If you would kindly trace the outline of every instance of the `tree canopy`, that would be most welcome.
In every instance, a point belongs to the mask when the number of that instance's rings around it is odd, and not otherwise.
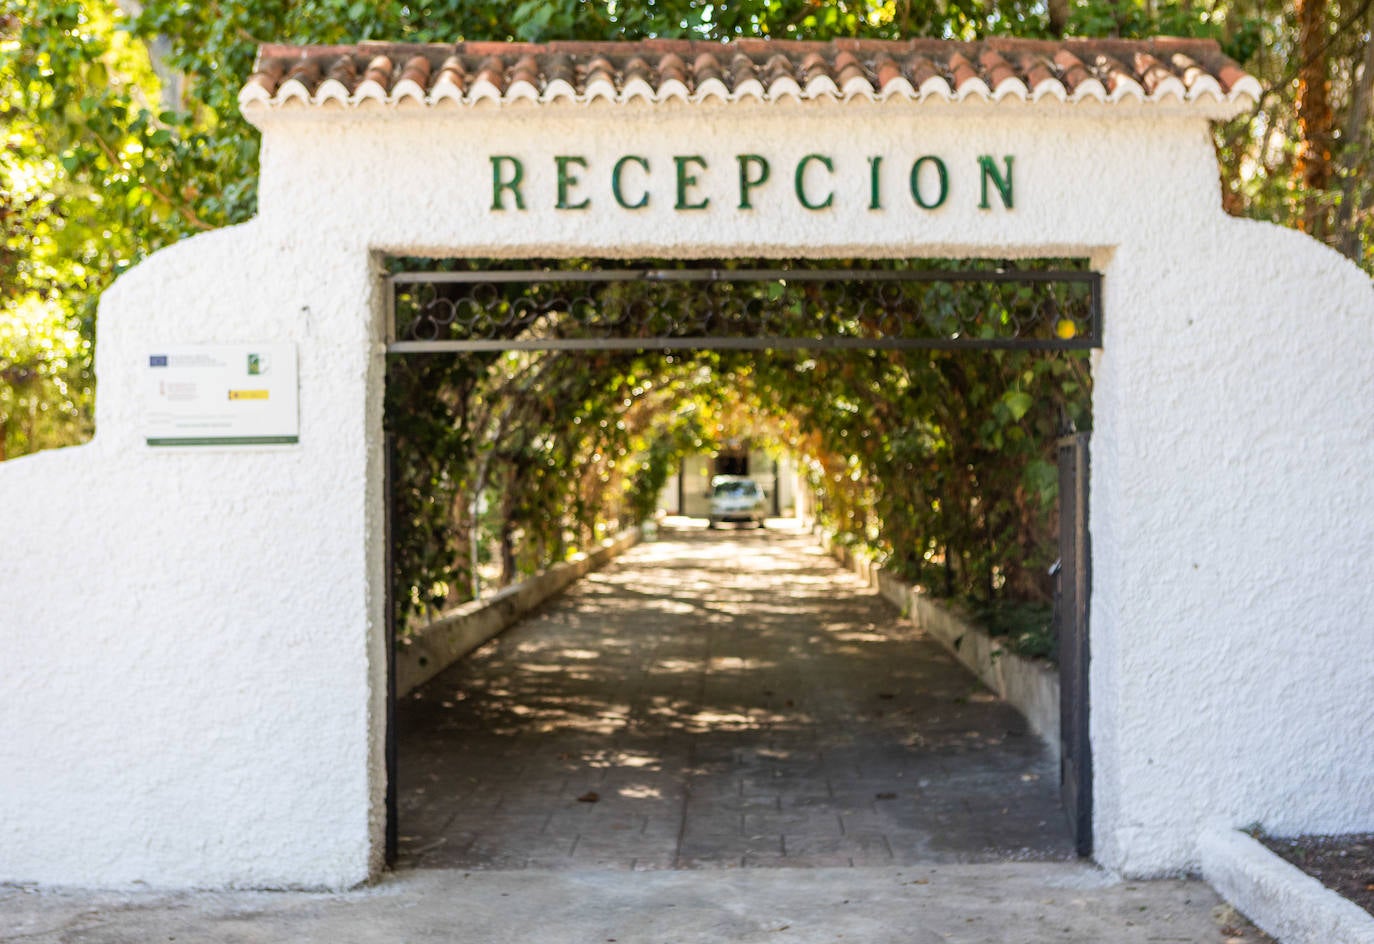
[[[163,0],[139,4],[109,0],[12,0],[0,17],[0,316],[11,338],[0,351],[0,457],[80,440],[88,434],[93,381],[90,365],[95,300],[115,277],[149,253],[188,234],[248,219],[255,211],[257,134],[238,113],[236,95],[261,42],[334,43],[378,39],[415,41],[769,37],[824,39],[839,37],[1148,36],[1164,34],[1214,38],[1268,88],[1254,112],[1216,129],[1227,211],[1303,228],[1374,272],[1374,187],[1371,170],[1374,3],[1369,0],[1192,0],[1170,4],[1149,0],[745,0],[728,4],[675,0],[525,0],[521,2],[308,0],[192,4]]]

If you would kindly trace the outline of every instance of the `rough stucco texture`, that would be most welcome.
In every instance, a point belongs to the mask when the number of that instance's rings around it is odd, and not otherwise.
[[[382,808],[381,298],[373,252],[449,255],[875,256],[1086,255],[1106,274],[1106,348],[1094,357],[1092,684],[1098,860],[1133,875],[1195,868],[1200,824],[1213,818],[1285,832],[1374,828],[1374,667],[1363,655],[1374,633],[1374,517],[1367,498],[1374,434],[1366,409],[1374,371],[1374,293],[1359,271],[1302,236],[1223,217],[1206,122],[1100,108],[981,106],[931,108],[823,105],[506,109],[378,118],[266,115],[259,218],[163,251],[120,280],[101,303],[97,439],[90,445],[0,466],[8,539],[0,549],[6,604],[0,622],[0,880],[112,885],[350,885],[376,870]],[[153,345],[293,340],[301,362],[301,445],[295,447],[164,452],[142,445],[138,395],[139,366]],[[791,195],[791,167],[813,150],[835,158],[837,189],[832,209],[808,212]],[[627,152],[647,156],[655,170],[651,206],[633,213],[611,204],[609,164]],[[527,212],[490,212],[490,153],[522,156],[528,166]],[[902,196],[911,160],[939,154],[950,168],[950,201],[926,213]],[[977,155],[1015,155],[1015,209],[978,210]],[[588,211],[555,212],[552,154],[586,155]],[[673,212],[672,156],[704,155],[709,211]],[[736,211],[734,154],[764,153],[775,168],[753,211]],[[887,209],[867,210],[867,156],[885,155]]]
[[[0,472],[10,543],[1,564],[8,601],[0,617],[0,877],[52,883],[195,885],[346,885],[367,877],[370,847],[370,637],[378,623],[368,596],[369,455],[366,387],[373,347],[366,320],[307,318],[300,310],[365,312],[370,286],[367,254],[328,247],[332,276],[300,289],[300,260],[287,241],[250,226],[183,243],[122,278],[102,303],[96,440],[90,445],[8,463]],[[302,444],[296,448],[152,450],[141,441],[137,380],[150,348],[187,338],[211,343],[263,339],[293,340],[300,346]]]

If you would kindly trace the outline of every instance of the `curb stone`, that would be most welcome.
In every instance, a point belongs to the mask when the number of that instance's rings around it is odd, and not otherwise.
[[[403,642],[396,652],[397,694],[403,696],[436,676],[460,659],[501,633],[547,600],[559,594],[577,580],[598,569],[642,539],[641,529],[634,527],[569,561],[563,562],[481,600],[469,602],[442,614]]]
[[[1249,834],[1223,826],[1215,826],[1204,832],[1198,844],[1203,876],[1216,891],[1266,933],[1273,935],[1281,944],[1374,944],[1374,916],[1275,854]]]
[[[988,688],[1025,717],[1032,732],[1048,745],[1057,766],[1061,748],[1060,711],[1060,687],[1058,671],[1048,663],[1023,657],[1013,652],[983,629],[845,546],[835,542],[831,533],[812,527],[821,547],[841,564],[879,590],[882,596],[899,609],[905,619],[937,641]]]

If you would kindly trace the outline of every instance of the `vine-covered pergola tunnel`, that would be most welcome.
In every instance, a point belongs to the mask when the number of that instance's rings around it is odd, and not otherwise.
[[[774,260],[593,262],[471,262],[392,275],[395,302],[386,419],[393,457],[393,548],[402,621],[470,597],[475,554],[499,545],[501,583],[546,567],[568,551],[652,514],[666,481],[687,457],[746,442],[805,463],[828,527],[870,548],[901,574],[946,595],[1047,601],[1047,583],[1030,575],[1054,560],[1055,438],[1066,425],[1087,428],[1090,383],[1085,354],[1101,337],[1099,279],[1083,260],[778,262]]]
[[[390,451],[392,603],[401,645],[437,614],[536,573],[626,527],[641,524],[711,481],[673,482],[691,459],[716,458],[715,468],[748,473],[748,465],[720,464],[719,455],[770,453],[795,471],[805,517],[882,560],[891,572],[1018,628],[1010,641],[1033,655],[1050,655],[1058,537],[1056,451],[1064,425],[1086,426],[1090,388],[1084,351],[1100,338],[1099,277],[1081,260],[617,261],[455,262],[397,273],[386,417]],[[559,639],[559,625],[523,626],[473,668],[459,667],[418,693],[422,720],[401,720],[402,738],[396,800],[401,861],[472,867],[548,860],[575,867],[599,844],[590,818],[580,857],[535,854],[568,838],[544,819],[571,799],[548,793],[599,769],[617,752],[648,758],[653,750],[549,739],[550,731],[595,726],[596,705],[615,700],[618,679],[661,708],[628,736],[676,742],[651,764],[679,803],[634,804],[653,833],[691,812],[712,830],[731,815],[710,802],[732,780],[695,782],[681,752],[711,754],[710,738],[790,758],[777,777],[809,758],[812,781],[767,803],[806,802],[828,827],[856,814],[854,791],[827,803],[827,778],[847,776],[823,757],[856,738],[869,745],[861,766],[898,769],[914,743],[934,746],[914,753],[922,794],[905,800],[938,820],[965,790],[965,804],[1003,813],[1018,805],[1018,776],[1041,787],[1021,816],[1045,832],[1034,840],[1003,819],[1008,835],[993,841],[999,820],[886,836],[882,853],[782,857],[776,864],[882,860],[929,853],[929,841],[953,856],[1053,853],[1069,823],[1057,809],[1046,827],[1045,797],[1059,804],[1058,744],[1021,754],[1021,766],[1003,754],[1002,720],[972,719],[953,742],[923,729],[950,727],[949,704],[965,701],[972,679],[888,616],[874,621],[869,637],[891,635],[892,647],[865,672],[848,644],[818,660],[799,640],[825,637],[854,618],[769,576],[776,563],[726,543],[713,553],[763,563],[758,593],[723,639],[745,638],[755,663],[835,683],[835,705],[801,721],[712,728],[700,718],[766,712],[766,704],[731,710],[693,698],[668,708],[683,653],[663,661],[661,607],[717,610],[710,571],[687,585],[674,584],[677,557],[703,556],[702,537],[678,535],[658,549],[659,570],[633,569],[638,589],[588,605],[575,639]],[[730,865],[759,850],[748,844],[664,846],[659,836],[620,863]],[[897,689],[914,700],[906,740],[862,733],[864,687]],[[984,778],[936,774],[941,755],[981,740],[994,744]],[[677,627],[676,647],[716,649],[708,616]],[[779,688],[778,679],[744,673],[728,696]],[[513,820],[506,840],[481,828],[493,804]],[[585,719],[522,731],[512,718],[588,715]],[[594,664],[603,685],[590,693],[579,681]],[[534,668],[520,665],[526,650],[551,653]],[[790,838],[809,849],[827,836],[802,832]],[[470,729],[465,743],[440,734],[457,726]],[[528,761],[530,784],[512,776]],[[1084,824],[1079,850],[1092,847]]]

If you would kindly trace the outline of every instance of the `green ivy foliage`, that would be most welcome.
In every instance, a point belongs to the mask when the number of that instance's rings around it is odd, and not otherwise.
[[[1062,421],[1087,428],[1090,379],[1083,355],[1027,351],[832,351],[821,352],[565,352],[397,356],[390,366],[386,420],[392,443],[394,592],[405,626],[473,597],[472,572],[486,570],[498,586],[543,568],[624,526],[651,516],[663,486],[681,458],[728,440],[745,440],[808,459],[810,483],[826,526],[932,592],[983,601],[1049,601],[1052,589],[1046,569],[1054,557],[1055,443]],[[907,288],[905,315],[942,319],[970,309],[995,313],[1009,303],[1035,304],[1030,287],[939,281]],[[603,304],[646,302],[652,311],[683,310],[704,302],[695,283],[656,281],[616,283],[597,296]],[[870,309],[843,280],[804,283],[807,308],[844,323]],[[820,268],[949,269],[952,275],[969,264],[930,259],[890,263],[838,259]],[[794,306],[802,296],[782,297],[778,282],[741,283],[730,290],[762,304]],[[504,317],[533,297],[517,284],[505,287],[491,329],[518,332]],[[527,260],[492,264],[506,269],[577,269],[597,266],[590,261]],[[407,295],[398,308],[398,333],[422,308]],[[777,260],[727,260],[711,267],[766,268]],[[556,310],[541,330],[574,330]],[[682,267],[691,263],[639,260],[630,268]],[[440,264],[439,268],[481,269],[482,260]],[[1082,268],[1075,260],[1048,260],[1056,268]]]
[[[1058,485],[1053,449],[1064,416],[1088,426],[1089,382],[1086,361],[1078,355],[1018,351],[942,352],[919,354],[864,353],[809,359],[780,368],[775,359],[764,362],[761,380],[787,395],[779,403],[810,435],[810,451],[816,462],[814,483],[831,527],[850,543],[862,544],[892,570],[938,594],[963,596],[989,601],[1001,598],[1048,600],[1052,590],[1046,570],[1057,554],[1051,518]]]
[[[491,581],[498,587],[545,568],[654,513],[661,488],[683,455],[710,446],[696,407],[708,398],[709,375],[697,359],[666,359],[659,353],[623,352],[396,357],[389,363],[386,414],[392,482],[393,593],[403,627],[474,597],[473,570],[494,569]]]

